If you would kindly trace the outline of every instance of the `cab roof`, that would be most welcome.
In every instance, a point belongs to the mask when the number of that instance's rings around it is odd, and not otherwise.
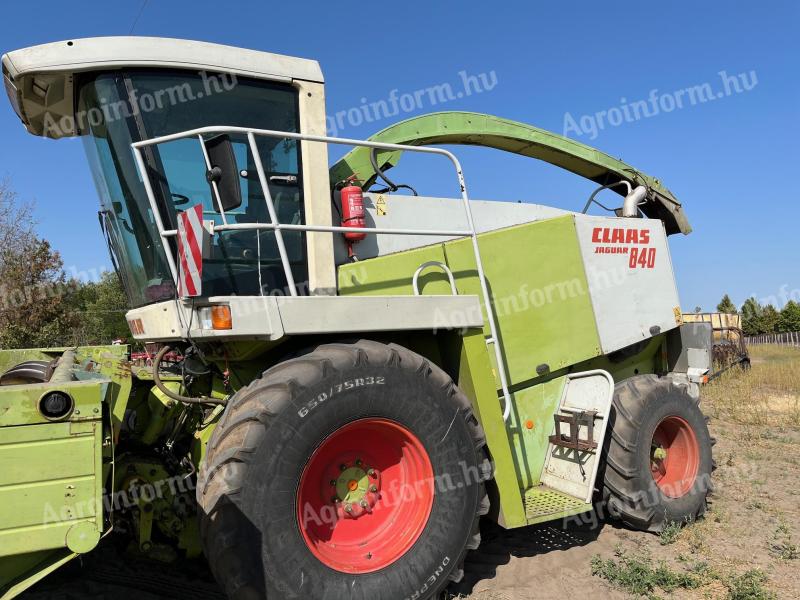
[[[2,56],[2,68],[4,83],[12,106],[30,133],[48,137],[68,137],[78,135],[74,128],[50,128],[45,126],[46,117],[60,123],[65,116],[75,116],[74,74],[111,69],[153,67],[231,73],[255,78],[282,81],[302,80],[324,83],[323,74],[317,61],[197,41],[149,37],[98,37],[57,42],[12,51]]]

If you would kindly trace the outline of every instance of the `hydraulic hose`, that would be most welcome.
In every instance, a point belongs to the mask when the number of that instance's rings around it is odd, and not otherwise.
[[[384,172],[380,168],[377,161],[377,148],[372,148],[369,154],[371,165],[377,176],[385,182],[388,187],[386,191],[396,191],[401,188],[410,190],[414,196],[418,196],[418,194],[414,188],[409,185],[403,184],[396,184],[386,176]]]
[[[164,385],[160,378],[159,372],[160,368],[160,364],[163,358],[168,352],[173,349],[169,346],[164,346],[155,356],[153,364],[153,377],[154,383],[158,389],[168,397],[176,401],[186,404],[203,404],[222,405],[226,404],[226,400],[212,398],[207,396],[202,396],[195,398],[181,395],[170,390]]]

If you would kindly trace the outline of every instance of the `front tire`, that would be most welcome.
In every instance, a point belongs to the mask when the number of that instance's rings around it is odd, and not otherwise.
[[[452,580],[460,579],[463,556],[479,544],[478,518],[489,509],[483,482],[492,475],[483,450],[484,438],[469,401],[442,370],[407,349],[361,340],[354,344],[330,344],[276,366],[235,395],[211,438],[198,483],[202,541],[212,570],[230,599],[375,599],[432,598]]]
[[[685,386],[676,385],[670,378],[660,378],[654,375],[642,375],[617,383],[609,425],[603,495],[606,501],[609,515],[636,529],[659,533],[668,523],[688,523],[705,514],[707,494],[711,491],[712,453],[713,440],[709,434],[705,417]]]

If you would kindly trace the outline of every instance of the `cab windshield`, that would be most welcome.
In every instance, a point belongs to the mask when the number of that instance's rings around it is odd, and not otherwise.
[[[244,78],[229,74],[158,70],[131,70],[94,74],[78,82],[76,122],[82,135],[101,203],[100,218],[115,266],[120,272],[131,306],[135,307],[175,297],[175,288],[165,252],[178,256],[174,239],[162,241],[131,148],[130,143],[206,126],[234,126],[297,132],[299,128],[297,91],[289,85]],[[164,228],[177,229],[178,213],[201,204],[204,219],[221,224],[270,222],[254,159],[244,135],[230,134],[241,190],[241,204],[223,215],[206,178],[206,162],[198,138],[183,139],[145,148],[143,154]],[[209,256],[203,262],[203,296],[287,294],[287,283],[273,231],[231,230],[218,232],[213,238]],[[257,145],[279,221],[302,225],[304,218],[299,141],[258,136]],[[304,233],[286,231],[283,235],[295,282],[307,281]]]

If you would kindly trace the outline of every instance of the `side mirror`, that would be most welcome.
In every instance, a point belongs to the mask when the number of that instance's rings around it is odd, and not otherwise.
[[[205,152],[211,167],[206,173],[206,179],[209,183],[218,212],[226,212],[238,208],[242,203],[242,195],[238,169],[232,143],[228,134],[221,134],[208,139],[204,140]],[[214,197],[214,182],[220,196]]]

